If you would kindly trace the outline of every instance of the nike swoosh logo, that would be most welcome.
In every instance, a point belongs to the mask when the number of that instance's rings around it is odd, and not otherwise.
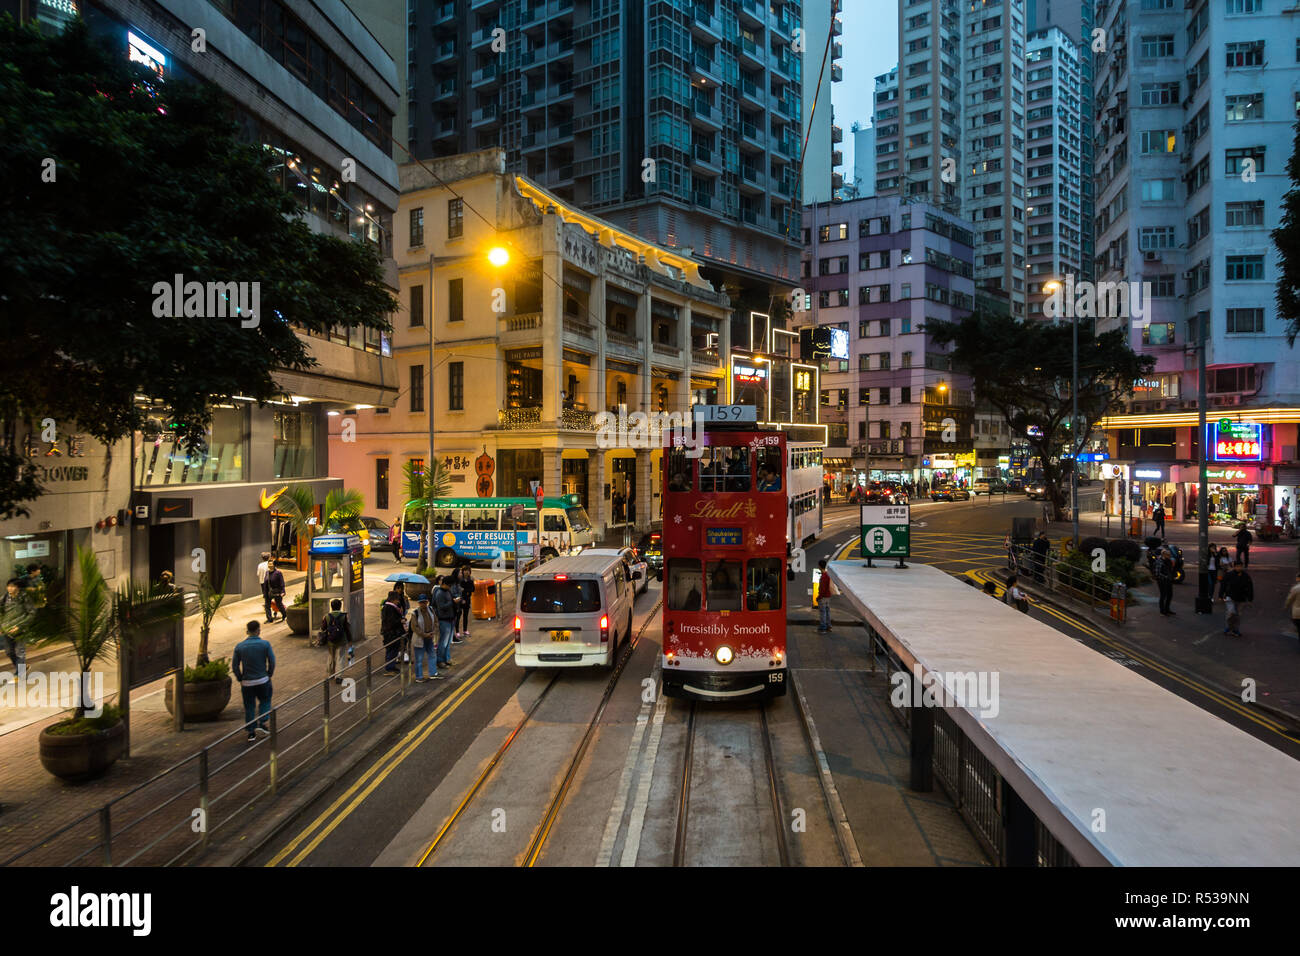
[[[170,512],[174,511],[179,510],[184,506],[180,505],[174,505],[172,506],[164,506],[163,509],[164,512]]]
[[[280,490],[269,496],[266,494],[266,490],[262,489],[260,493],[260,505],[263,510],[268,509],[280,495],[286,491],[288,486],[284,485]]]

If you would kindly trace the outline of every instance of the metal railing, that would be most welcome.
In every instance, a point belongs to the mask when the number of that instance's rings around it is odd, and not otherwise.
[[[1108,606],[1115,594],[1115,582],[1087,569],[1074,567],[1067,562],[1068,554],[1051,548],[1042,556],[1033,552],[1031,546],[1013,543],[1007,558],[1007,569],[1022,579],[1024,583],[1037,583],[1091,608]],[[1126,589],[1120,596],[1126,599]]]
[[[276,794],[289,780],[357,737],[356,731],[370,725],[378,712],[405,697],[412,682],[409,662],[400,663],[397,675],[384,672],[382,647],[338,671],[344,682],[336,685],[330,676],[272,708],[268,716],[269,735],[250,742],[244,723],[173,766],[45,836],[32,845],[0,862],[0,866],[21,865],[56,866],[92,865],[95,861],[104,866],[171,866],[207,849],[213,835],[239,820],[257,800]]]

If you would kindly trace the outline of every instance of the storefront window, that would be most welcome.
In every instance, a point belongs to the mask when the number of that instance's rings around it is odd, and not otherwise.
[[[232,406],[219,406],[212,409],[212,420],[201,442],[187,448],[180,439],[179,430],[168,408],[149,407],[145,426],[135,434],[136,463],[136,486],[143,488],[189,484],[246,481],[247,477],[247,450],[249,434],[249,406],[241,404]]]
[[[317,477],[316,445],[315,441],[316,419],[316,409],[312,403],[305,403],[295,408],[278,410],[274,414],[274,462],[276,478],[294,478]]]
[[[498,493],[501,497],[531,497],[534,493],[530,482],[542,480],[543,469],[542,454],[540,449],[502,449],[498,455],[499,474]],[[543,489],[552,494],[553,490]]]
[[[66,557],[66,532],[14,536],[0,539],[0,587],[13,578],[19,579],[20,585],[32,600],[33,607],[40,607],[60,594],[63,586]]]

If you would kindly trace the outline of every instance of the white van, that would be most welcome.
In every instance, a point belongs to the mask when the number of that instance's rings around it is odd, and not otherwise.
[[[620,642],[632,637],[634,586],[627,578],[623,559],[617,555],[582,555],[557,557],[528,572],[521,580],[514,621],[515,663],[523,668],[613,666]]]

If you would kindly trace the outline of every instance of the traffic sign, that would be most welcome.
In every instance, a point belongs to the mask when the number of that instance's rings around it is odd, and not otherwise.
[[[524,508],[522,504],[514,504],[511,508],[509,513],[512,520],[517,521],[521,520],[523,516]]]
[[[910,557],[910,505],[861,505],[861,553],[864,558]]]
[[[544,494],[543,489],[540,483],[538,483],[535,489],[535,499],[536,507],[540,510],[543,506],[543,500]]]

